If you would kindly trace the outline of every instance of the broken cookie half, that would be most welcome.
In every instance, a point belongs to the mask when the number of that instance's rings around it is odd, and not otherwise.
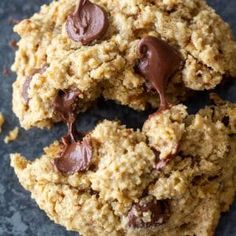
[[[19,119],[21,126],[27,129],[34,127],[46,127],[61,120],[54,111],[53,104],[60,91],[74,90],[81,92],[78,96],[79,102],[78,112],[84,111],[95,101],[100,97],[117,102],[139,111],[150,107],[163,109],[170,103],[175,104],[180,103],[188,97],[190,90],[207,90],[215,88],[226,77],[236,77],[236,44],[230,28],[204,0],[167,0],[163,1],[145,0],[110,1],[106,0],[59,0],[43,6],[41,10],[30,18],[22,21],[14,27],[14,31],[20,36],[14,64],[12,68],[17,74],[17,79],[13,86],[13,110]]]
[[[12,154],[11,163],[20,182],[25,189],[31,192],[32,197],[53,221],[85,236],[105,235],[109,236],[138,235],[189,235],[205,236],[213,235],[221,213],[227,211],[234,198],[235,192],[236,144],[236,105],[223,102],[218,105],[207,107],[201,110],[195,115],[189,115],[183,105],[173,106],[169,109],[150,117],[145,123],[142,130],[135,131],[113,121],[103,121],[81,141],[64,140],[53,144],[45,149],[45,154],[31,163],[19,154]]]

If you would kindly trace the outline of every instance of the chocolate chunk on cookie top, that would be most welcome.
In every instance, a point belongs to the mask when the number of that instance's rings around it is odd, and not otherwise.
[[[72,40],[81,42],[85,45],[90,43],[95,40],[100,38],[103,37],[107,30],[108,26],[108,20],[105,11],[99,6],[95,4],[88,0],[80,0],[73,14],[68,17],[66,27],[68,35]]]
[[[168,108],[168,102],[166,96],[166,89],[170,78],[180,67],[182,60],[180,54],[173,48],[164,41],[155,37],[148,36],[143,38],[140,42],[138,46],[138,52],[141,58],[138,67],[138,72],[144,76],[146,80],[148,80],[156,91],[157,91],[160,97],[160,101],[159,112]]]

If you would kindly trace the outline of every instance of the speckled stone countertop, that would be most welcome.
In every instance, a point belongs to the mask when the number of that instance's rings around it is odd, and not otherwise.
[[[44,130],[34,129],[27,132],[21,129],[19,137],[16,141],[8,145],[3,143],[3,137],[19,123],[11,110],[11,90],[12,83],[15,79],[15,74],[3,75],[8,70],[13,61],[14,56],[14,52],[9,45],[9,41],[18,37],[12,33],[12,19],[22,19],[30,16],[33,12],[37,11],[42,4],[49,2],[49,0],[0,0],[0,110],[4,115],[6,119],[2,134],[0,136],[0,236],[68,236],[79,235],[75,233],[68,232],[63,228],[51,222],[41,210],[39,210],[34,201],[30,199],[30,194],[22,189],[9,165],[9,153],[14,152],[21,152],[29,158],[36,157],[42,153],[42,148],[46,146],[56,139],[62,136],[65,131],[65,127],[61,124],[57,125],[51,130]],[[93,128],[98,121],[105,118],[110,119],[118,118],[129,127],[141,127],[148,114],[135,112],[127,108],[116,105],[111,102],[107,102],[99,101],[95,107],[80,117],[80,121],[78,125],[82,130],[89,130]],[[234,30],[236,36],[236,0],[207,0],[225,20],[229,22]],[[232,207],[230,212],[223,216],[217,231],[217,236],[236,236],[236,226],[235,222],[236,216],[236,202]],[[236,102],[236,82],[230,85],[226,85],[218,91],[223,97]],[[207,102],[207,95],[203,93],[199,93],[201,104],[196,104],[196,98],[189,102],[190,110],[194,111]]]

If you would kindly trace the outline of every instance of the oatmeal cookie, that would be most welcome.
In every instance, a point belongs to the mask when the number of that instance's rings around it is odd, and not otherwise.
[[[45,149],[45,154],[31,163],[18,153],[11,156],[11,164],[20,182],[25,189],[31,192],[32,197],[54,222],[64,226],[69,230],[77,231],[86,236],[107,235],[127,236],[182,235],[211,236],[213,235],[221,213],[227,211],[234,198],[235,193],[236,143],[236,104],[223,103],[200,110],[196,115],[189,115],[183,105],[173,106],[169,109],[153,115],[145,122],[142,130],[135,131],[113,121],[103,121],[81,141],[73,141],[67,137]]]
[[[229,26],[203,0],[119,0],[115,1],[101,0],[59,0],[47,5],[42,6],[40,12],[16,25],[14,29],[21,37],[18,43],[19,48],[16,54],[15,62],[12,68],[17,74],[17,79],[13,86],[13,110],[19,118],[21,125],[27,129],[35,126],[44,127],[61,120],[54,111],[53,102],[60,91],[75,90],[79,91],[79,99],[78,112],[84,110],[101,95],[106,99],[111,99],[138,110],[143,110],[150,105],[157,108],[159,102],[157,94],[150,91],[155,85],[146,79],[153,79],[145,72],[145,65],[151,66],[156,67],[154,71],[159,80],[165,80],[165,85],[157,92],[162,95],[165,88],[169,102],[175,103],[185,98],[187,89],[198,90],[211,89],[221,82],[224,76],[236,77],[236,45]],[[155,37],[158,42],[156,53],[150,52],[154,46],[144,40],[149,36]],[[176,50],[175,66],[169,70],[165,67],[170,66],[174,53],[170,49]],[[149,65],[144,57],[146,52],[152,61]],[[165,99],[160,105],[166,105]]]

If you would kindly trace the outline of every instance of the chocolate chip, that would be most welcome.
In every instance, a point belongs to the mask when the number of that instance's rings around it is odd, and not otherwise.
[[[31,76],[26,77],[26,78],[23,84],[22,91],[22,96],[24,99],[26,104],[28,104],[30,99],[29,98],[28,89],[29,91],[30,84],[32,80],[34,75],[39,74],[41,74],[45,72],[48,67],[48,64],[43,65],[41,68],[38,69],[35,69],[31,75]]]
[[[80,0],[80,1],[75,10],[73,14],[69,15],[67,20],[66,29],[69,37],[73,40],[77,42],[81,42],[84,45],[86,45],[97,39],[98,39],[102,38],[105,34],[107,30],[108,26],[108,20],[105,11],[99,6],[93,3],[88,0]]]
[[[167,202],[168,201],[152,199],[148,201],[147,202],[146,199],[142,200],[137,204],[134,204],[128,214],[128,223],[129,227],[136,228],[148,228],[157,226],[166,223],[166,222],[169,218],[170,214],[169,206]],[[145,220],[145,215],[149,215],[148,216]]]
[[[145,36],[140,42],[138,46],[138,52],[141,58],[137,69],[139,74],[145,77],[146,80],[150,82],[153,87],[158,93],[160,97],[160,104],[159,111],[163,110],[168,109],[169,105],[165,93],[169,80],[177,71],[180,67],[182,61],[181,57],[178,52],[164,41],[155,37],[151,36]]]
[[[76,118],[78,99],[80,92],[73,90],[69,90],[67,91],[59,91],[55,99],[54,104],[54,109],[55,111],[67,125],[68,129],[68,134],[62,138],[61,142],[63,146],[63,150],[61,153],[59,158],[54,161],[54,164],[59,171],[65,174],[73,174],[77,172],[85,171],[89,168],[92,158],[92,148],[90,142],[88,138],[84,138],[81,142],[77,141],[80,135],[76,128],[75,124]]]
[[[61,141],[62,145],[66,146],[71,144],[71,143],[75,142],[80,139],[80,138],[84,136],[76,130],[78,129],[76,127],[75,121],[73,122],[67,122],[67,126],[68,132],[66,135],[61,138]]]
[[[82,142],[74,142],[69,145],[65,146],[65,148],[58,159],[54,160],[54,164],[59,171],[65,174],[67,174],[71,175],[77,172],[81,172],[86,170],[89,168],[92,158],[92,148],[90,144],[90,141],[86,138],[84,138]]]
[[[60,90],[57,95],[54,101],[54,109],[56,113],[60,115],[60,116],[65,122],[74,121],[75,119],[76,102],[80,93],[79,91],[73,90],[68,90],[64,91]]]
[[[75,124],[77,110],[76,112],[78,97],[80,93],[79,91],[72,90],[64,91],[60,90],[62,91],[59,91],[54,101],[54,110],[61,118],[67,125],[68,129],[68,135],[63,138],[62,140],[64,145],[67,145],[73,142],[76,142],[77,136],[79,135],[76,129]]]

